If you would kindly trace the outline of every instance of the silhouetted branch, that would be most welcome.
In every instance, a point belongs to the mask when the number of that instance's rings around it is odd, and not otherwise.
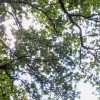
[[[80,14],[69,14],[73,17],[82,17],[86,19],[91,20],[98,22],[100,22],[100,18],[92,18],[99,15],[100,17],[100,13],[96,14],[93,14],[89,16],[87,16]]]
[[[92,48],[88,46],[89,47],[85,46],[84,45],[83,40],[82,31],[81,27],[73,20],[72,16],[75,16],[73,15],[68,13],[66,9],[62,0],[59,0],[59,2],[63,11],[67,16],[72,24],[76,26],[79,30],[80,37],[81,47],[83,47],[85,49],[98,50],[100,50],[100,48],[94,49],[96,48]],[[92,15],[90,16],[87,17],[90,18],[94,16],[95,15]],[[78,15],[76,16],[80,16],[82,15]],[[84,15],[84,17],[85,17],[85,16]]]
[[[71,22],[73,24],[79,29],[80,39],[81,43],[81,47],[83,47],[83,43],[82,30],[80,26],[75,22],[73,20],[70,14],[69,14],[64,6],[64,2],[63,4],[62,0],[59,0],[59,2],[63,11],[67,16]]]

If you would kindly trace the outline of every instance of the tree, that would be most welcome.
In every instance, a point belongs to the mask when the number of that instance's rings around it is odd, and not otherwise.
[[[1,0],[0,3],[1,22],[0,31],[0,62],[0,95],[1,99],[4,99],[12,97],[16,100],[16,98],[20,100],[21,96],[23,96],[23,93],[27,94],[30,97],[35,100],[41,100],[45,95],[48,100],[52,100],[52,98],[57,99],[61,98],[62,100],[73,99],[77,97],[79,93],[76,88],[77,81],[84,79],[97,87],[98,93],[100,93],[100,67],[99,69],[100,63],[100,43],[99,45],[100,39],[99,35],[100,27],[100,15],[99,11],[100,5],[100,1],[98,0],[58,0]],[[2,23],[7,21],[11,20],[10,29],[11,33],[15,42],[13,43],[14,47],[11,47],[11,40],[8,39],[10,33],[7,33],[7,26]],[[24,24],[23,26],[24,21],[29,22],[25,20],[32,20],[32,23],[30,24],[28,29],[25,29]],[[20,81],[20,84],[15,85],[15,80]],[[27,97],[25,95],[25,100]],[[89,41],[87,40],[92,39]],[[73,96],[74,93],[74,98]]]

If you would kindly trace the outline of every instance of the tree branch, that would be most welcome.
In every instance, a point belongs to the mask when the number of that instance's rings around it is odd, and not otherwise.
[[[80,37],[81,47],[83,47],[85,49],[98,50],[100,50],[100,48],[95,49],[88,46],[89,47],[85,46],[84,45],[83,40],[82,31],[81,27],[73,20],[72,16],[75,16],[73,15],[68,13],[64,6],[64,2],[63,4],[62,0],[59,0],[59,2],[63,11],[67,16],[72,24],[76,26],[79,30]],[[92,15],[87,17],[83,16],[83,17],[88,18],[90,18],[94,16],[95,15]],[[80,15],[75,15],[78,16],[82,16]]]
[[[99,20],[96,20],[100,18],[92,18],[99,15],[100,15],[100,13],[97,14],[93,14],[89,16],[85,16],[80,14],[69,14],[73,17],[82,17],[86,19],[91,20],[98,22],[100,22]]]
[[[64,6],[64,2],[63,4],[62,0],[59,0],[59,2],[63,11],[68,17],[72,24],[74,24],[79,30],[80,35],[81,47],[83,47],[83,43],[82,30],[80,26],[75,22],[73,21],[72,17],[67,11]]]

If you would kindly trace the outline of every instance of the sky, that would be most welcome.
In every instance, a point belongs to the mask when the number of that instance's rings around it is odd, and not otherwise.
[[[80,81],[77,86],[78,90],[81,91],[80,97],[82,98],[78,99],[75,100],[97,100],[97,96],[96,96],[93,94],[91,93],[95,91],[95,88],[92,87],[90,83],[85,83],[82,81]]]
[[[96,89],[94,88],[88,83],[84,83],[83,80],[81,81],[77,84],[77,88],[80,92],[81,90],[80,99],[75,99],[78,100],[97,100],[97,96],[96,96],[93,94],[91,93]],[[13,48],[14,45],[13,45],[15,41],[14,37],[10,34],[10,27],[9,22],[11,25],[12,21],[13,20],[10,20],[6,22],[6,26],[8,27],[6,31],[8,32],[8,37],[12,39],[11,47]],[[30,24],[29,23],[31,23],[31,20],[30,22],[29,21],[27,25],[27,22],[28,21],[23,21],[26,22],[26,23],[23,23],[23,26],[27,29],[28,28]]]

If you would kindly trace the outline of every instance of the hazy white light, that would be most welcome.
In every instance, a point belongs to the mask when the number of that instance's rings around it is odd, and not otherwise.
[[[78,100],[97,100],[97,96],[96,96],[93,94],[91,93],[95,91],[95,88],[93,87],[92,86],[90,83],[85,83],[82,81],[80,81],[77,85],[78,90],[81,91],[80,99],[75,99]]]

